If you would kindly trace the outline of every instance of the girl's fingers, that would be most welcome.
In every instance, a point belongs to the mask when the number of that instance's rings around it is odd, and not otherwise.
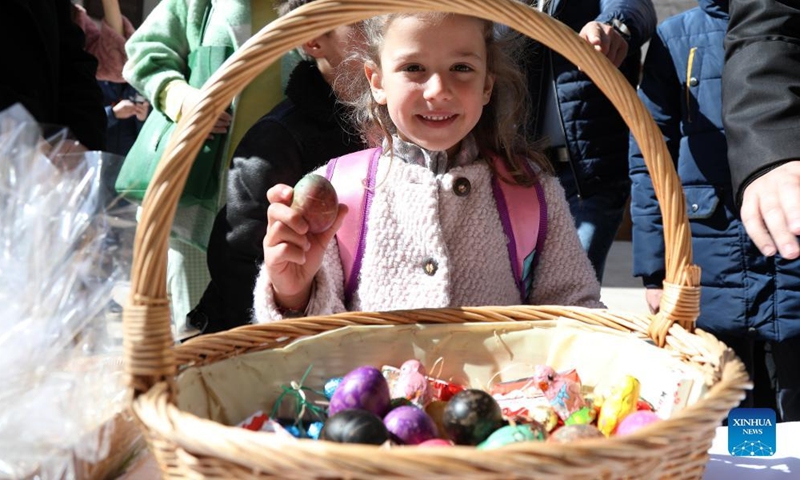
[[[298,212],[290,207],[280,203],[276,203],[269,206],[267,215],[268,219],[267,233],[266,238],[270,240],[267,246],[273,246],[280,242],[287,241],[307,249],[308,240],[306,238],[308,231],[308,224]]]
[[[285,242],[283,242],[276,245],[264,249],[264,260],[266,265],[279,266],[289,263],[300,265],[306,264],[306,250],[298,247],[297,245]]]
[[[287,205],[291,205],[292,200],[293,196],[293,188],[287,185],[283,184],[276,184],[268,190],[266,195],[267,199],[270,204],[279,203]]]

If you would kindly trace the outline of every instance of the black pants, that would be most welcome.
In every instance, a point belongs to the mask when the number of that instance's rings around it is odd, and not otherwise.
[[[718,338],[732,348],[742,360],[753,381],[754,387],[740,405],[740,407],[771,408],[775,410],[778,421],[800,421],[800,337],[780,342],[767,342],[732,336],[718,335]]]

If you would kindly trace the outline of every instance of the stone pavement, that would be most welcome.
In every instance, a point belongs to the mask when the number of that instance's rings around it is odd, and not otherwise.
[[[601,299],[610,310],[638,313],[649,313],[644,295],[644,290],[640,279],[632,277],[632,250],[631,241],[618,241],[613,242],[606,264],[603,282],[601,288]]]
[[[694,7],[698,6],[697,0],[654,0],[654,2],[659,22],[670,16]]]

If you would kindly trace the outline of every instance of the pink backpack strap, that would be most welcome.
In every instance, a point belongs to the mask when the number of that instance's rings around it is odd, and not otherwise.
[[[357,286],[365,245],[368,224],[367,218],[373,196],[378,163],[381,153],[380,147],[357,152],[333,159],[327,166],[326,175],[335,187],[340,202],[348,206],[348,214],[336,236],[344,274],[345,300],[349,304]],[[492,180],[493,193],[504,232],[509,240],[507,246],[513,272],[523,303],[527,301],[533,281],[533,274],[544,243],[547,227],[547,212],[543,189],[538,181],[532,188],[507,183],[495,176]],[[501,158],[495,155],[489,155],[499,175],[510,178],[507,168]]]
[[[541,184],[537,181],[532,188],[508,183],[495,176],[492,181],[493,192],[504,231],[508,240],[508,250],[513,272],[521,295],[522,303],[526,303],[532,287],[534,271],[543,246],[547,228],[547,211],[545,198]],[[504,161],[498,155],[490,155],[496,172],[504,178],[511,178]]]
[[[348,212],[341,227],[336,235],[344,276],[345,300],[349,304],[358,282],[358,277],[361,267],[367,230],[367,217],[373,196],[378,163],[381,153],[381,148],[374,148],[353,153],[333,159],[328,163],[326,174],[337,192],[339,202],[348,206]]]

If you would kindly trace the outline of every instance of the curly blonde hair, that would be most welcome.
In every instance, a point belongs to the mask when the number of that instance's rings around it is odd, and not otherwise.
[[[483,33],[487,49],[487,70],[495,79],[491,97],[472,133],[480,150],[500,155],[513,178],[508,180],[521,185],[532,185],[537,176],[526,162],[531,162],[542,171],[551,172],[552,168],[538,145],[529,144],[524,133],[530,103],[525,75],[516,60],[522,46],[522,36],[515,32],[496,37],[493,21],[478,19],[484,24]],[[363,73],[356,78],[337,79],[348,88],[347,102],[352,108],[354,125],[359,125],[366,143],[376,145],[386,138],[391,148],[392,136],[397,130],[389,115],[387,107],[376,102],[372,95],[368,79]],[[413,16],[421,17],[435,22],[454,14],[437,12],[415,12],[383,15],[371,18],[361,23],[365,39],[364,46],[351,54],[359,61],[372,64],[380,69],[380,52],[387,30],[395,19]]]

